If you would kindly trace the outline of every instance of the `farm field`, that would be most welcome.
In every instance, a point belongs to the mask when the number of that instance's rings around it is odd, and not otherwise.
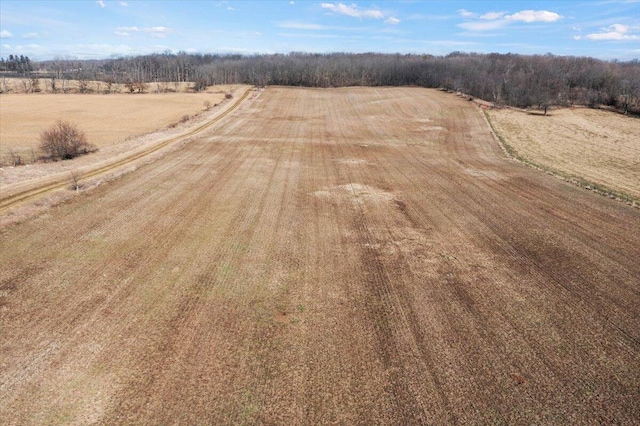
[[[534,163],[566,175],[577,177],[624,194],[636,200],[640,200],[640,119],[604,111],[582,108],[554,110],[547,116],[507,109],[486,111],[495,129],[520,156]]]
[[[225,91],[233,88],[219,86],[217,91],[213,93],[122,94],[9,94],[0,96],[0,109],[2,117],[0,121],[0,158],[7,157],[8,150],[12,149],[23,155],[38,147],[40,133],[54,124],[57,120],[62,119],[76,123],[80,129],[85,131],[90,142],[101,148],[123,143],[128,139],[179,122],[184,115],[192,115],[203,111],[205,102],[210,102],[211,106],[220,103],[224,99]]]
[[[439,91],[413,88],[297,89],[271,87],[239,109],[220,126],[154,162],[30,220],[0,230],[0,416],[5,424],[80,423],[121,424],[522,424],[635,423],[640,414],[640,210],[584,190],[506,158],[479,111],[471,103]]]

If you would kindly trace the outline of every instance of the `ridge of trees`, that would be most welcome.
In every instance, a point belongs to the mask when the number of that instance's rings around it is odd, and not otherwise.
[[[0,57],[0,71],[7,71],[16,73],[21,74],[25,74],[29,73],[33,71],[33,64],[28,56],[19,55],[15,55],[10,54],[6,59]]]
[[[485,54],[454,52],[445,56],[366,53],[357,54],[345,53],[315,54],[295,52],[287,54],[253,55],[232,55],[173,53],[166,52],[161,54],[141,55],[89,61],[65,60],[42,61],[31,67],[49,78],[71,78],[82,81],[101,80],[108,84],[119,83],[143,92],[149,83],[166,84],[171,83],[194,82],[194,90],[201,90],[213,84],[250,84],[259,86],[272,85],[319,87],[366,86],[419,86],[457,91],[501,105],[545,108],[552,105],[607,105],[625,112],[640,112],[640,62],[636,60],[625,62],[600,60],[588,57],[558,56],[553,55]],[[8,63],[15,64],[15,56],[13,61],[0,60],[0,67]]]

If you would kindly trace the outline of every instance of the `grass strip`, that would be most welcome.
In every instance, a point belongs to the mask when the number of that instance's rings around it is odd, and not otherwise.
[[[488,112],[484,109],[483,112],[492,131],[499,141],[503,149],[509,157],[514,159],[528,166],[539,170],[585,189],[595,192],[599,194],[625,203],[633,207],[640,208],[640,200],[633,197],[623,192],[615,190],[604,185],[593,182],[588,180],[583,177],[564,172],[534,161],[519,154],[515,148],[497,131]]]

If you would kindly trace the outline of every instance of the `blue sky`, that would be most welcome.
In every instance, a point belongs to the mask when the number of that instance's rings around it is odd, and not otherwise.
[[[640,58],[640,0],[480,1],[334,1],[144,1],[128,0],[20,1],[0,0],[0,56],[23,54],[37,60],[65,57],[88,59],[169,51],[178,52],[224,53],[351,52],[418,53],[441,55],[454,51],[568,55],[625,60]]]

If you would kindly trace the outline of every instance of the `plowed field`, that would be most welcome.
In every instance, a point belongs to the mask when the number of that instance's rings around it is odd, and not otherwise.
[[[470,103],[438,91],[408,88],[310,89],[269,88],[220,128],[111,183],[48,211],[45,215],[0,231],[0,418],[6,424],[80,423],[129,424],[520,424],[635,423],[640,412],[640,210],[594,194],[505,158],[481,113]]]

